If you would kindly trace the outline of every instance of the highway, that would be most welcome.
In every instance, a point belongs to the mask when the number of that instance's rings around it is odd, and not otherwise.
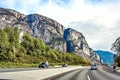
[[[57,66],[59,67],[52,67],[43,69],[45,68],[0,68],[0,80],[45,80],[43,79],[48,78],[55,75],[63,73],[70,71],[71,71],[82,68],[82,66],[73,66],[63,67]]]
[[[69,67],[64,67],[50,68],[46,69],[34,68],[22,68],[8,69],[4,69],[0,68],[0,80],[120,80],[120,73],[113,73],[109,68],[105,69],[107,68],[100,66],[98,66],[98,70],[90,70],[90,67],[74,66],[67,66]]]
[[[120,80],[120,75],[115,75],[115,74],[111,72],[107,72],[103,70],[101,66],[97,68],[99,69],[97,70],[90,70],[90,67],[84,68],[79,69],[77,70],[62,74],[51,77],[47,79],[44,80]]]

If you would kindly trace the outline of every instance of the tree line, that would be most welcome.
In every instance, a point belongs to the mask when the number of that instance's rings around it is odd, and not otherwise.
[[[13,63],[15,64],[12,67],[16,66],[16,64],[15,66],[16,62],[18,66],[18,64],[38,64],[42,62],[47,60],[50,64],[51,65],[53,65],[65,63],[72,65],[89,65],[90,63],[88,59],[84,58],[81,57],[73,53],[69,53],[56,50],[55,49],[51,49],[48,45],[44,44],[40,38],[35,38],[28,34],[29,33],[24,33],[24,35],[23,35],[21,40],[20,38],[20,33],[17,27],[11,28],[13,27],[7,27],[3,29],[0,29],[0,61],[1,63],[5,62],[6,64],[9,63]],[[1,65],[0,66],[1,67],[3,65],[5,65],[3,64]],[[5,67],[8,66],[7,64]]]

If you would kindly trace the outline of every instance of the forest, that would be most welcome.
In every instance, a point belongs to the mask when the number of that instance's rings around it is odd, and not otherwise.
[[[48,45],[44,44],[40,38],[35,38],[28,34],[29,33],[24,33],[24,35],[22,36],[20,36],[20,32],[17,27],[7,27],[3,29],[0,29],[0,67],[4,68],[7,67],[38,67],[39,64],[47,60],[49,62],[50,66],[59,65],[64,64],[62,63],[67,63],[69,65],[89,65],[90,63],[88,59],[84,58],[79,56],[74,53],[70,53],[59,51],[60,50],[51,49]]]

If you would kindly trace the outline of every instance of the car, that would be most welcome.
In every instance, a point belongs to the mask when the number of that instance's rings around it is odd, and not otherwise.
[[[44,64],[46,63],[41,63],[39,66],[39,68],[48,68],[48,65]]]
[[[62,64],[62,67],[67,67],[69,65],[67,64]]]
[[[94,65],[91,65],[91,70],[97,70],[97,68],[96,64],[92,64]]]

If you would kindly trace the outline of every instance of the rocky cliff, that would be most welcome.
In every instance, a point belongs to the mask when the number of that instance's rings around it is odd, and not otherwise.
[[[52,48],[57,49],[62,51],[66,51],[66,44],[64,38],[63,40],[64,29],[63,25],[62,25],[55,21],[51,19],[41,15],[35,14],[32,14],[28,15],[22,19],[20,20],[23,22],[27,23],[31,29],[33,33],[33,36],[37,38],[41,38],[43,41],[44,42],[52,47]]]
[[[64,39],[66,40],[67,46],[67,51],[69,52],[73,52],[80,53],[83,54],[81,53],[85,54],[84,53],[88,55],[90,55],[90,50],[86,40],[85,39],[85,38],[82,33],[76,31],[70,28],[69,28],[65,30],[64,33]]]
[[[120,56],[120,37],[118,37],[112,45],[111,48],[111,50],[115,52],[116,56]]]
[[[53,20],[47,17],[37,14],[35,14],[25,15],[13,10],[9,9],[0,8],[0,28],[2,29],[6,27],[7,26],[14,27],[18,27],[18,28],[21,33],[22,34],[26,32],[30,33],[30,34],[36,38],[41,38],[43,41],[45,43],[49,45],[50,45],[51,48],[57,49],[63,51],[71,52],[75,52],[81,56],[90,56],[90,49],[85,38],[82,33],[76,31],[70,28],[66,29],[65,30],[64,26]]]
[[[101,58],[98,54],[97,52],[90,48],[90,54],[89,58],[90,58],[92,63],[97,63],[101,62],[102,64],[102,59]]]
[[[25,15],[13,10],[9,9],[0,8],[0,28],[2,29],[6,27],[7,26],[8,26],[12,27],[10,26],[15,27],[17,26],[19,29],[20,30],[26,32],[28,32],[32,34],[32,30],[30,29],[28,24],[24,22],[20,22],[22,21],[18,20],[25,17]]]
[[[98,50],[96,51],[97,53],[101,58],[103,63],[106,64],[113,65],[114,61],[114,54],[112,52],[106,51]]]
[[[0,8],[0,28],[2,29],[6,27],[7,26],[18,27],[19,31],[20,29],[21,34],[27,32],[31,34],[33,36],[37,38],[41,38],[45,43],[50,45],[51,47],[62,51],[66,51],[66,43],[64,39],[63,40],[64,29],[63,25],[62,25],[55,21],[51,19],[41,15],[35,14],[25,15],[13,10],[9,9]]]

